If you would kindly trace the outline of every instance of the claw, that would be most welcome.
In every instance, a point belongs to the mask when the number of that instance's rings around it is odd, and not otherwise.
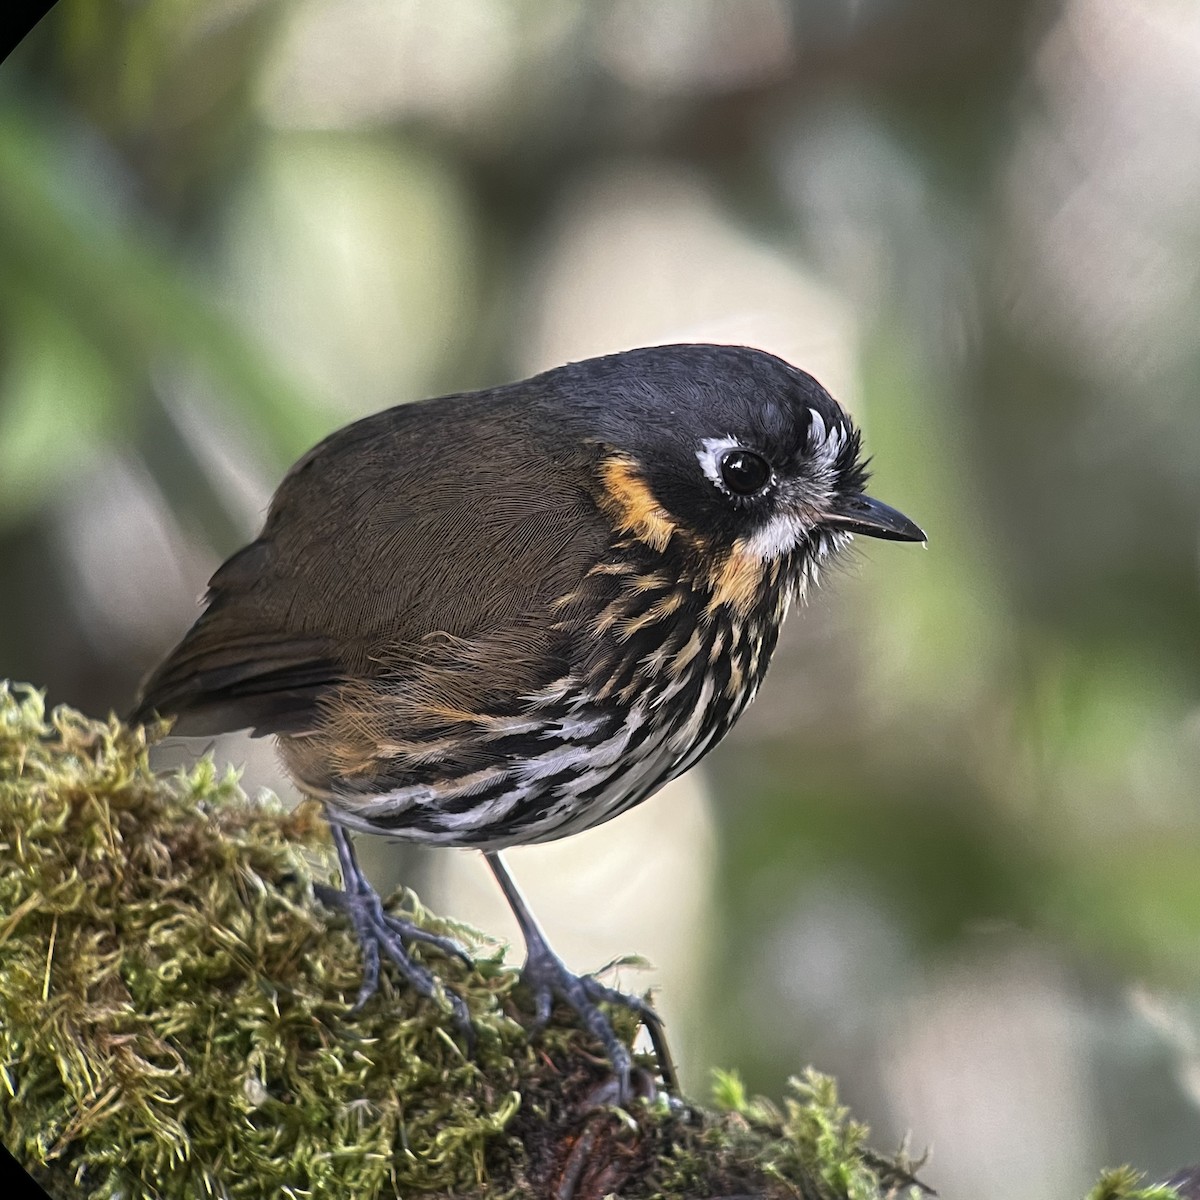
[[[468,1054],[474,1054],[475,1034],[466,1003],[461,996],[447,988],[442,988],[432,972],[411,957],[408,947],[415,942],[430,945],[460,960],[469,967],[474,965],[467,953],[450,938],[426,930],[412,922],[386,912],[380,897],[360,869],[345,831],[331,822],[334,840],[338,853],[345,891],[319,884],[315,890],[322,903],[343,910],[349,917],[363,952],[363,976],[351,1013],[358,1014],[379,988],[382,954],[386,954],[412,988],[420,995],[436,1003],[448,1003],[455,1027],[467,1043]]]
[[[451,938],[428,931],[423,928],[384,912],[383,921],[387,926],[407,941],[418,941],[435,947],[448,956],[456,958],[469,969],[474,966],[474,962],[464,949]]]
[[[677,1093],[677,1076],[661,1019],[651,1006],[643,1000],[607,987],[591,976],[579,976],[572,973],[551,949],[543,933],[497,851],[485,851],[484,856],[512,909],[526,942],[527,958],[522,977],[533,993],[535,1004],[534,1029],[540,1029],[548,1022],[554,998],[559,998],[575,1010],[585,1028],[601,1043],[613,1069],[618,1103],[625,1105],[634,1097],[632,1057],[597,1004],[604,1003],[626,1007],[636,1014],[649,1032],[663,1085],[668,1093]],[[655,1091],[653,1079],[645,1079],[646,1073],[638,1070],[639,1081],[647,1084],[635,1091],[652,1098]]]
[[[356,1015],[363,1010],[367,1002],[378,989],[380,968],[380,957],[378,944],[370,940],[364,940],[360,935],[360,944],[363,954],[363,973],[356,999],[350,1013]]]
[[[584,976],[579,978],[591,999],[627,1007],[637,1015],[648,1033],[662,1077],[665,1089],[670,1093],[677,1093],[677,1075],[666,1037],[665,1025],[656,1010],[641,997],[627,994],[608,987],[592,976]]]
[[[533,992],[536,1008],[533,1029],[540,1029],[548,1022],[553,1001],[557,998],[573,1009],[586,1029],[600,1042],[613,1069],[616,1104],[626,1105],[644,1089],[633,1086],[634,1067],[630,1051],[617,1036],[609,1019],[598,1006],[602,1003],[623,1006],[634,1012],[645,1026],[650,1036],[665,1090],[673,1093],[677,1088],[676,1075],[661,1019],[651,1006],[642,999],[605,986],[593,977],[572,973],[543,940],[533,939],[529,945],[529,954],[521,979]]]
[[[553,990],[546,986],[534,987],[535,1003],[536,1007],[534,1020],[531,1027],[532,1031],[539,1032],[548,1025],[551,1015],[554,996]]]

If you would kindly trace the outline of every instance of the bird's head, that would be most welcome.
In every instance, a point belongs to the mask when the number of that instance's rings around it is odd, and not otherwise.
[[[818,561],[854,534],[901,541],[925,541],[924,532],[900,512],[866,495],[867,475],[859,433],[847,413],[812,376],[771,355],[744,347],[682,345],[649,348],[572,365],[571,387],[600,452],[603,486],[611,512],[630,532],[662,550],[676,534],[726,563],[732,556],[743,562]]]

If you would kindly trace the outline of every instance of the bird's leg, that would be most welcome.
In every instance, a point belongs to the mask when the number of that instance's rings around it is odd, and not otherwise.
[[[421,995],[437,1002],[439,989],[433,973],[410,957],[408,945],[414,942],[426,943],[460,959],[469,967],[472,963],[468,955],[451,939],[431,932],[385,911],[380,897],[359,866],[348,831],[327,811],[327,818],[338,857],[343,886],[342,890],[320,885],[316,890],[318,897],[325,904],[343,909],[349,917],[362,948],[364,961],[363,977],[352,1012],[358,1012],[378,989],[382,951],[396,966],[409,984]],[[448,989],[443,990],[453,1012],[455,1024],[471,1045],[474,1041],[474,1034],[466,1004],[460,996]]]
[[[550,947],[542,930],[498,852],[484,852],[484,856],[515,916],[526,944],[527,957],[522,974],[523,981],[533,991],[536,1007],[535,1029],[548,1023],[554,998],[562,999],[577,1013],[584,1025],[602,1045],[617,1078],[618,1103],[626,1103],[631,1097],[632,1058],[629,1051],[616,1035],[610,1022],[598,1006],[601,1002],[620,1005],[634,1012],[648,1031],[665,1089],[673,1094],[677,1089],[677,1079],[661,1018],[645,1000],[605,986],[593,977],[573,974]]]

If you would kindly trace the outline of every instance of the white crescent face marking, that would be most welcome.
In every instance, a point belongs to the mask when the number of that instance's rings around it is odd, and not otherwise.
[[[745,446],[740,440],[732,435],[728,435],[721,437],[705,438],[696,456],[705,475],[714,486],[727,496],[733,496],[721,476],[720,463],[723,455],[732,449],[745,449],[757,454],[752,447]]]
[[[831,471],[844,446],[847,434],[844,426],[839,423],[828,429],[822,415],[815,409],[809,408],[811,420],[808,437],[809,448],[811,459],[819,468],[823,468],[826,472]]]
[[[810,448],[815,448],[826,441],[827,435],[827,429],[823,417],[818,410],[810,408],[810,426],[808,436]]]
[[[811,534],[811,524],[802,517],[802,507],[788,503],[789,482],[773,477],[771,485],[781,488],[780,509],[772,515],[745,542],[745,551],[764,561],[771,561],[791,553]],[[816,491],[831,488],[834,482],[835,464],[846,443],[849,431],[839,422],[829,426],[818,409],[810,408],[810,425],[807,439],[808,487]],[[732,435],[704,439],[696,456],[707,479],[725,495],[732,496],[721,475],[720,464],[723,455],[733,449],[745,449],[760,453]],[[815,498],[803,506],[809,508],[820,501]]]

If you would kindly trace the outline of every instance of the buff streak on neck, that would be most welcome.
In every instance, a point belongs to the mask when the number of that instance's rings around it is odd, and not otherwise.
[[[723,604],[727,604],[743,616],[749,616],[761,594],[768,566],[760,557],[749,550],[744,539],[739,539],[734,545],[713,579],[713,593],[707,609],[710,613]]]

